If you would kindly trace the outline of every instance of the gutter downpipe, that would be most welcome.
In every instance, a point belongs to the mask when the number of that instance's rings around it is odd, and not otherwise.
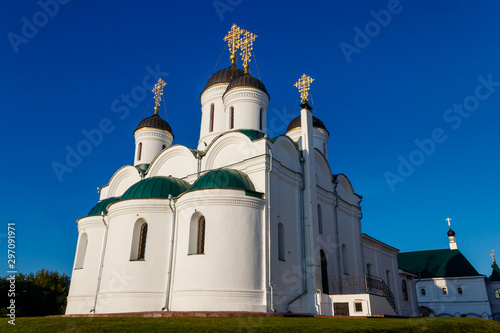
[[[106,246],[107,244],[108,226],[106,223],[104,219],[106,215],[103,214],[105,213],[101,211],[101,213],[102,221],[105,227],[105,232],[103,244],[102,248],[101,257],[98,275],[98,279],[96,288],[96,292],[95,297],[93,309],[90,310],[91,313],[95,313],[96,309],[97,302],[97,298],[99,293],[102,277],[102,272],[105,253]]]
[[[305,237],[304,214],[304,181],[302,184],[300,191],[300,196],[301,218],[301,231],[302,253],[303,275],[303,289],[302,293],[297,296],[287,303],[286,307],[287,313],[291,313],[290,309],[290,305],[301,297],[307,293],[306,267],[305,254]],[[305,158],[301,157],[300,161],[302,169],[302,176],[304,173],[304,159]]]
[[[359,199],[358,205],[360,210],[359,225],[360,244],[361,253],[362,265],[362,271],[363,273],[367,273],[369,272],[365,272],[366,265],[364,256],[363,243],[361,228],[361,220],[363,217],[362,211],[361,208],[361,203],[363,199],[363,196],[360,196],[360,201]]]
[[[335,179],[334,186],[334,191],[336,202],[334,208],[335,222],[336,232],[335,230],[336,235],[337,247],[337,255],[338,271],[340,277],[342,275],[341,264],[341,256],[340,252],[341,250],[339,234],[338,212],[338,192],[337,194],[338,179]],[[342,292],[342,285],[341,283],[340,288],[341,294]]]
[[[267,251],[268,276],[268,286],[270,290],[270,304],[272,312],[276,312],[276,309],[274,307],[274,287],[271,280],[271,253],[270,246],[271,248],[270,239],[271,204],[271,187],[270,176],[273,169],[273,156],[271,148],[269,146],[270,166],[267,176],[268,189],[267,196],[267,236],[266,234],[267,239],[266,243]]]
[[[172,277],[172,267],[173,257],[174,241],[174,237],[176,217],[176,211],[175,202],[173,208],[172,205],[172,196],[170,193],[168,197],[169,201],[169,206],[172,212],[172,222],[170,242],[169,264],[168,271],[167,289],[166,292],[165,306],[162,309],[162,311],[167,310],[165,311],[169,311],[169,306],[170,296]]]

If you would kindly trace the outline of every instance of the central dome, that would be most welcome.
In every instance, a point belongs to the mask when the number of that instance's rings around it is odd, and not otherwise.
[[[229,68],[222,69],[211,76],[205,86],[204,90],[205,90],[214,85],[218,84],[222,84],[229,83],[233,80],[243,75],[244,74],[244,70],[238,68],[236,64],[233,63]]]
[[[225,93],[226,93],[235,88],[240,87],[251,87],[256,88],[263,91],[264,92],[269,96],[269,95],[263,83],[258,79],[254,77],[249,73],[246,73],[232,80],[228,86]]]

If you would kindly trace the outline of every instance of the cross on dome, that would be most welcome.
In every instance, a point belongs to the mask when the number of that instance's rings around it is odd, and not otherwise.
[[[494,263],[496,263],[494,252],[494,251],[492,248],[490,256],[492,257]]]
[[[449,217],[445,219],[448,223],[448,225],[451,229],[451,226],[450,221],[453,219],[450,219]]]
[[[308,76],[304,73],[300,79],[293,85],[298,88],[301,95],[301,102],[302,104],[307,102],[309,93],[308,92],[310,89],[310,84],[315,80]]]
[[[160,77],[158,81],[152,90],[153,94],[154,92],[155,106],[155,114],[157,114],[163,93],[163,89],[166,84]]]
[[[235,52],[240,48],[241,42],[241,36],[245,31],[246,30],[242,29],[235,24],[233,24],[230,31],[228,33],[224,38],[224,41],[227,41],[228,43],[229,52],[231,53],[230,59],[232,60],[232,63],[235,63],[236,57]]]

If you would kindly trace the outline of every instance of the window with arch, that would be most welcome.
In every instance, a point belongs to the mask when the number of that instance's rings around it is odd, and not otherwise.
[[[259,121],[259,129],[262,130],[263,128],[263,108],[260,108]]]
[[[230,110],[230,129],[233,129],[234,127],[234,107],[231,107]]]
[[[367,273],[368,275],[372,275],[372,265],[371,263],[367,263]]]
[[[76,258],[75,265],[74,269],[83,269],[83,266],[87,249],[88,239],[87,233],[82,233],[80,237],[80,242],[79,240]]]
[[[323,234],[322,214],[322,210],[320,205],[318,203],[317,207],[318,219],[318,228],[319,234]]]
[[[403,300],[408,301],[408,293],[407,284],[405,279],[403,279],[402,282],[402,290]]]
[[[198,228],[197,247],[197,254],[204,254],[205,246],[205,218],[203,215],[199,220],[198,224]]]
[[[198,212],[192,216],[190,224],[190,228],[188,250],[188,255],[204,254],[205,252],[206,225],[206,220],[204,216]]]
[[[342,256],[343,270],[343,274],[344,274],[348,275],[349,273],[348,261],[347,254],[347,249],[345,244],[343,244],[341,248]]]
[[[138,153],[137,160],[139,161],[141,160],[142,148],[142,143],[141,141],[138,145]]]
[[[443,296],[444,295],[448,295],[448,292],[446,287],[442,287],[444,288],[441,288]]]
[[[457,291],[458,295],[463,295],[463,288],[461,287],[457,287]]]
[[[210,112],[210,117],[209,132],[213,132],[214,126],[214,105],[212,102]]]
[[[326,155],[326,143],[323,143],[323,154]]]
[[[425,288],[421,288],[420,290],[421,294],[421,296],[426,296],[426,289]]]
[[[285,242],[284,227],[282,223],[278,223],[278,260],[286,261],[285,260]]]
[[[322,292],[325,294],[329,294],[328,275],[327,264],[327,260],[325,254],[323,250],[320,250],[321,266],[322,287]]]
[[[145,255],[146,251],[147,241],[148,225],[144,219],[138,219],[134,226],[132,242],[130,260],[145,260]]]
[[[496,289],[495,292],[495,297],[496,299],[500,299],[500,288],[498,289]]]
[[[162,149],[165,149],[167,147],[166,144],[163,144],[162,147]]]

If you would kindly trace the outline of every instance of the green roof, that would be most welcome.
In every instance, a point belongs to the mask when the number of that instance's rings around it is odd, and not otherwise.
[[[236,132],[239,132],[245,135],[252,141],[254,141],[262,138],[266,135],[265,134],[259,131],[255,130],[236,130]]]
[[[232,169],[223,168],[210,171],[205,174],[196,180],[192,186],[191,186],[190,190],[195,190],[213,188],[225,188],[240,189],[248,191],[255,192],[255,188],[252,182],[246,174],[240,171]]]
[[[157,198],[167,198],[171,193],[172,197],[176,197],[189,189],[189,183],[174,177],[152,177],[140,181],[132,186],[121,196],[120,200],[127,199]]]
[[[492,265],[492,269],[493,268],[491,276],[489,277],[490,281],[500,281],[500,269],[496,262],[495,261]]]
[[[119,197],[110,197],[99,202],[91,209],[87,215],[88,216],[96,216],[101,215],[101,211],[102,212],[107,215],[107,206],[112,203],[119,200]]]
[[[463,255],[459,250],[442,249],[444,250],[435,250],[421,251],[398,253],[398,264],[399,268],[417,275],[421,278],[450,277],[478,276],[480,275]]]

